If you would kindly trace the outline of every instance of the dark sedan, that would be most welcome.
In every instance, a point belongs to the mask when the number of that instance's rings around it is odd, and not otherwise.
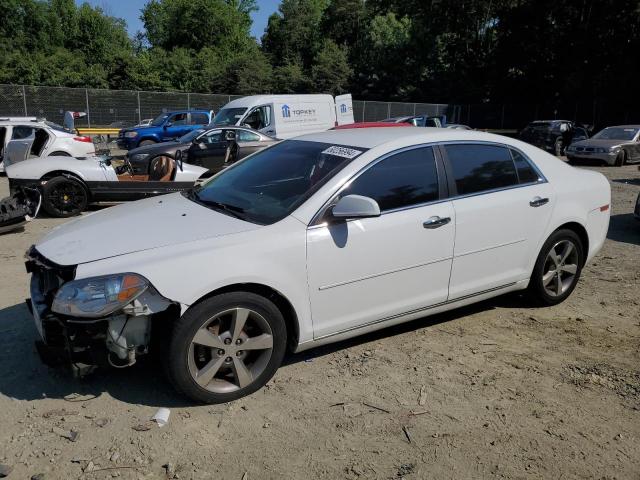
[[[174,159],[178,150],[182,152],[183,161],[206,168],[215,173],[238,160],[279,141],[279,140],[248,128],[242,127],[219,127],[212,126],[192,131],[173,142],[165,142],[136,148],[129,151],[127,156],[133,170],[134,175],[147,175],[152,160],[157,157],[166,156]]]

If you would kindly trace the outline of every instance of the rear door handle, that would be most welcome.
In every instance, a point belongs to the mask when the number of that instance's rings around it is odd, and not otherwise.
[[[438,228],[447,224],[451,221],[451,217],[444,217],[434,216],[423,222],[423,227],[427,229],[433,229]]]
[[[549,199],[536,196],[529,203],[531,207],[538,207],[547,204],[549,201]]]

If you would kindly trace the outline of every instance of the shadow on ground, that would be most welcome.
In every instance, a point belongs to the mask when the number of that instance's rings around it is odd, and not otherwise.
[[[622,214],[612,215],[610,218],[610,223],[607,238],[614,241],[626,243],[634,245],[640,245],[640,222],[637,221],[632,213]]]
[[[35,350],[34,341],[38,335],[26,305],[19,304],[0,310],[0,394],[20,400],[36,400],[46,398],[64,398],[70,395],[97,396],[105,393],[118,400],[126,403],[175,408],[194,405],[189,400],[175,393],[164,376],[160,362],[151,356],[130,368],[101,370],[84,379],[75,379],[66,368],[50,368],[42,364]],[[296,354],[288,354],[284,361],[283,368],[305,361],[309,361],[346,348],[376,341],[408,332],[432,327],[463,316],[500,307],[528,307],[527,303],[516,295],[511,294],[445,313],[423,318],[344,341],[320,347]]]

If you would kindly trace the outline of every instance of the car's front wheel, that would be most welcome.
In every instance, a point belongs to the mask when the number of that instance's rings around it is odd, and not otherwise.
[[[88,192],[84,185],[78,180],[69,177],[59,176],[47,181],[42,188],[42,205],[45,211],[50,215],[55,217],[64,218],[78,215],[85,210],[88,204],[89,197]]]
[[[615,166],[621,167],[622,166],[626,163],[626,154],[624,150],[621,150],[617,155],[615,161]]]
[[[268,382],[281,364],[286,349],[287,335],[284,319],[278,308],[264,297],[249,292],[231,292],[207,299],[188,310],[174,325],[165,364],[168,377],[177,390],[196,401],[206,403],[222,403],[231,401],[253,393]]]
[[[582,242],[577,234],[572,230],[562,229],[554,232],[544,244],[537,259],[528,287],[531,294],[538,303],[549,306],[559,304],[569,296],[575,288],[580,277],[584,261]]]
[[[145,146],[153,145],[157,143],[156,141],[149,139],[145,139],[140,141],[138,146],[140,147]]]

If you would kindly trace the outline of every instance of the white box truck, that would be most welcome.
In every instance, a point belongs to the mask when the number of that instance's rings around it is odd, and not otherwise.
[[[220,126],[230,125],[247,126],[271,136],[284,139],[304,134],[328,130],[335,126],[354,122],[352,100],[350,94],[333,97],[327,94],[304,94],[300,95],[262,95],[248,96],[233,100],[224,106],[212,120],[212,124]]]

